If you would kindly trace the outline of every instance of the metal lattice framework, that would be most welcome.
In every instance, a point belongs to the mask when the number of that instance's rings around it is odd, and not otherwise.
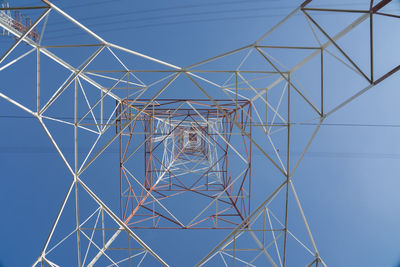
[[[400,64],[386,68],[375,64],[377,57],[373,33],[381,31],[373,25],[380,16],[398,21],[400,16],[384,11],[392,2],[387,0],[366,2],[365,9],[355,10],[316,8],[311,0],[306,1],[255,42],[186,67],[180,67],[106,41],[50,2],[43,0],[41,6],[17,7],[3,6],[0,10],[0,24],[11,45],[1,46],[0,69],[1,80],[0,97],[35,117],[43,128],[73,178],[42,251],[33,266],[144,266],[169,265],[137,235],[138,228],[210,229],[231,229],[229,234],[198,262],[196,266],[268,266],[326,266],[319,253],[292,179],[302,159],[325,119],[399,70]],[[120,215],[106,204],[99,195],[101,188],[93,188],[86,183],[91,168],[95,168],[101,154],[120,140]],[[77,45],[46,39],[46,31],[51,31],[53,17],[65,20],[85,35]],[[24,95],[6,86],[9,73],[21,70],[29,77],[25,61],[35,62],[31,88],[24,88]],[[351,32],[358,28],[366,29],[368,67],[359,65],[346,49],[346,45],[365,47],[364,40],[351,39]],[[351,14],[351,18],[333,30],[319,20],[319,13]],[[192,214],[167,201],[183,196],[189,201],[187,205],[200,212]],[[11,11],[32,12],[33,23],[23,24],[11,16]],[[264,200],[258,203],[254,200],[250,180]],[[60,223],[70,225],[71,233],[57,234]],[[339,90],[348,81],[355,81],[358,88]],[[263,164],[251,164],[252,155],[261,155]],[[289,26],[293,32],[301,33],[301,39],[286,35]],[[316,126],[310,131],[302,129],[300,125],[312,122]],[[70,158],[63,149],[69,144],[75,148]],[[45,77],[43,70],[54,69],[52,77]]]
[[[210,101],[200,99],[196,100],[172,99],[158,99],[145,109],[141,116],[137,117],[120,136],[121,148],[120,154],[121,178],[121,217],[127,225],[133,228],[158,228],[209,229],[234,228],[248,216],[250,208],[251,145],[240,131],[234,131],[233,123]],[[199,195],[206,200],[203,208],[186,223],[182,222],[160,202],[167,199],[189,193]],[[239,100],[235,103],[230,100],[215,100],[230,117],[245,131],[251,136],[250,127],[251,106],[249,100]],[[125,122],[130,120],[136,113],[149,100],[124,100],[116,115],[118,119],[118,132]],[[241,157],[241,162],[235,162],[235,168],[230,168],[229,155],[231,151]],[[143,172],[137,172],[137,154],[145,156]],[[141,150],[131,146],[131,141],[143,138],[143,145]],[[240,135],[242,145],[231,146],[231,140],[235,139],[234,135]],[[188,204],[192,197],[186,196],[181,198]],[[189,211],[185,209],[182,215],[188,215]],[[214,200],[211,206],[207,200]],[[144,213],[138,214],[141,207]],[[129,159],[133,159],[134,163],[130,163]],[[124,114],[118,114],[124,109]],[[195,198],[198,205],[200,200]],[[244,156],[238,152],[244,152]]]

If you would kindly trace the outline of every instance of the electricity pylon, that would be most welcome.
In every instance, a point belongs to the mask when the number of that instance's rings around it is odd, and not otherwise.
[[[365,8],[357,10],[313,7],[314,1],[307,0],[253,43],[186,67],[173,65],[105,40],[49,1],[44,0],[36,6],[15,7],[4,4],[0,10],[0,25],[10,44],[1,46],[0,71],[2,87],[0,97],[34,116],[43,128],[71,175],[71,183],[42,251],[32,266],[95,266],[168,265],[167,261],[137,235],[137,229],[212,229],[229,231],[226,237],[198,262],[197,266],[243,265],[248,266],[327,266],[320,254],[293,182],[295,172],[325,119],[398,71],[400,66],[376,66],[374,62],[379,57],[373,33],[384,31],[373,23],[381,18],[398,21],[399,15],[387,11],[391,1],[366,1]],[[96,191],[103,189],[89,187],[86,183],[88,169],[95,168],[99,158],[108,148],[119,141],[120,150],[120,214],[104,202]],[[80,38],[58,39],[47,38],[49,30],[58,28],[52,22],[54,17],[74,26]],[[22,95],[12,87],[11,73],[34,79],[34,83]],[[349,46],[358,47],[365,52],[363,64],[348,51]],[[333,28],[321,18],[329,12],[341,18]],[[71,232],[57,235],[60,224],[70,225]],[[352,33],[358,29],[365,29],[365,38],[356,38]],[[69,144],[75,148],[70,158],[62,148]],[[21,62],[36,62],[32,74]],[[311,122],[313,130],[304,130],[301,126]],[[54,73],[43,75],[42,70],[52,68]],[[73,134],[67,137],[67,129],[72,129]],[[21,14],[26,17],[30,18],[23,23]],[[252,197],[256,190],[258,198]],[[350,84],[352,88],[342,88]]]

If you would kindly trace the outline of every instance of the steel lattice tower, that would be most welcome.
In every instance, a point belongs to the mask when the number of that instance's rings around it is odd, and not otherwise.
[[[28,94],[17,94],[12,90],[0,91],[0,97],[22,109],[38,120],[72,177],[70,185],[41,253],[32,266],[67,266],[64,255],[76,255],[76,266],[168,266],[168,260],[158,254],[137,234],[139,229],[171,231],[197,229],[212,229],[229,232],[207,255],[198,255],[198,266],[327,266],[319,252],[293,182],[296,170],[325,119],[398,71],[400,64],[384,69],[374,63],[377,48],[374,44],[375,20],[381,16],[397,20],[400,16],[385,11],[391,0],[367,1],[363,10],[315,8],[312,0],[307,0],[253,43],[185,67],[176,66],[105,40],[49,1],[43,0],[41,5],[20,7],[4,5],[0,9],[0,24],[11,45],[0,49],[0,76],[28,59],[35,62],[34,82]],[[102,154],[115,143],[119,145],[120,210],[112,210],[86,181],[89,169],[94,168]],[[52,26],[51,16],[63,19],[86,35],[84,43],[47,42],[46,30]],[[367,70],[346,52],[345,45],[365,45],[362,40],[344,39],[360,26],[368,29]],[[326,12],[355,15],[354,19],[332,32],[317,16]],[[330,87],[332,68],[338,68],[336,81],[357,80],[362,87],[343,92]],[[54,65],[68,73],[67,78],[54,75],[59,84],[48,86],[41,71]],[[71,232],[63,236],[54,236],[61,223],[71,224]],[[263,192],[263,200],[258,202],[252,199],[254,185]],[[284,37],[288,27],[301,34],[301,38]],[[68,140],[58,138],[59,130],[74,132]],[[73,156],[69,157],[64,150],[65,143],[74,146]],[[316,123],[312,131],[305,131],[299,126],[311,122]],[[256,153],[261,155],[263,164],[255,164],[251,157]],[[21,19],[27,11],[33,12],[32,21]],[[72,219],[66,208],[72,202],[74,209]],[[299,237],[294,233],[301,227],[305,233]],[[297,219],[288,219],[291,212],[299,214]],[[59,118],[59,112],[66,112],[69,116]],[[344,93],[338,98],[331,97],[333,93]],[[1,76],[1,84],[5,83],[7,76]],[[73,56],[69,49],[80,52]]]
[[[250,187],[251,161],[250,157],[251,143],[245,140],[241,132],[234,131],[233,124],[224,113],[219,110],[211,100],[159,99],[143,110],[143,115],[136,118],[120,136],[121,148],[120,154],[121,178],[121,216],[128,225],[137,228],[157,228],[210,229],[233,228],[248,216],[250,208]],[[216,194],[220,195],[220,199],[199,214],[195,214],[184,224],[160,202],[161,201],[188,193],[197,195],[213,201]],[[229,100],[215,100],[230,117],[249,135],[251,110],[250,100],[239,100],[235,103]],[[118,123],[117,131],[121,131],[121,126],[132,118],[136,113],[148,100],[130,100],[122,102],[117,113]],[[136,164],[130,164],[129,159],[134,157],[136,153],[145,155],[143,172],[138,172]],[[229,155],[231,151],[241,157],[242,163],[236,162],[235,168],[230,168]],[[142,134],[144,143],[141,151],[131,146],[132,140],[139,139]],[[234,135],[240,135],[242,140],[234,148],[230,142],[234,140]],[[145,213],[139,214],[138,201]],[[131,178],[137,181],[136,186],[129,182]],[[183,199],[187,204],[191,197],[189,196]],[[145,177],[141,183],[136,177]],[[237,181],[233,182],[234,176],[238,176]],[[189,211],[183,212],[188,216]],[[244,152],[242,157],[239,151]],[[207,200],[204,205],[209,205]],[[196,198],[196,202],[202,201]]]

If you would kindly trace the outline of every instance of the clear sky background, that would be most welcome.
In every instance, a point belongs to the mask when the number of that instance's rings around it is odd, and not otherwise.
[[[399,86],[400,76],[396,74],[330,117],[321,128],[310,149],[299,168],[294,181],[321,255],[328,266],[400,266],[400,147]],[[302,2],[297,0],[201,1],[131,1],[125,0],[103,1],[68,1],[58,0],[53,2],[107,40],[180,66],[190,65],[201,60],[251,43]],[[4,100],[0,100],[0,201],[1,205],[0,228],[0,267],[29,266],[38,257],[69,184],[70,176],[39,124],[33,119],[23,118],[27,115]],[[172,238],[169,234],[158,234],[142,231],[143,240],[155,243],[156,250],[173,266],[190,266],[214,247],[214,240],[207,246],[193,245],[193,239],[199,238],[201,244],[207,244],[207,235],[178,232],[180,243],[174,247],[163,245],[172,243],[159,237]],[[119,195],[119,177],[111,178],[99,170],[93,173],[103,189],[111,188],[105,200],[112,206],[118,207]],[[14,73],[13,83],[7,83],[8,88],[28,97],[30,88],[24,87],[23,73]],[[118,152],[111,149],[101,160],[108,165],[109,172],[118,172]],[[386,45],[400,45],[400,27],[398,23],[382,29],[391,36]],[[356,0],[346,1],[335,1],[334,8],[355,8],[366,1]],[[399,50],[382,48],[380,53],[398,64],[400,57]],[[55,39],[61,36],[75,38],[67,25],[59,24],[59,31],[51,33]],[[0,37],[0,51],[4,51],[8,37]],[[396,12],[400,13],[400,1],[396,1]],[[328,22],[335,26],[336,20],[327,18]],[[328,5],[329,1],[319,1],[321,6]],[[166,256],[175,254],[180,250],[180,257]],[[343,80],[342,84],[345,88],[349,81]],[[257,195],[258,201],[263,199],[263,195]],[[218,237],[223,238],[224,233],[217,233]],[[4,84],[0,81],[0,93]],[[262,159],[255,155],[255,161]]]

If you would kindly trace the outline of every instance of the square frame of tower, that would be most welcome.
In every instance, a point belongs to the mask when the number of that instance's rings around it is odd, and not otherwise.
[[[246,100],[233,101],[229,99],[206,100],[202,99],[157,99],[147,106],[148,99],[133,100],[127,99],[119,106],[117,112],[117,131],[121,130],[124,125],[128,125],[120,136],[120,173],[121,193],[120,197],[121,217],[131,228],[160,229],[233,229],[250,214],[251,176],[251,143],[245,135],[251,136],[251,117],[252,107],[250,102]],[[200,210],[190,218],[182,219],[189,210]],[[185,203],[184,215],[178,207]],[[137,171],[139,165],[144,166],[142,172]]]

